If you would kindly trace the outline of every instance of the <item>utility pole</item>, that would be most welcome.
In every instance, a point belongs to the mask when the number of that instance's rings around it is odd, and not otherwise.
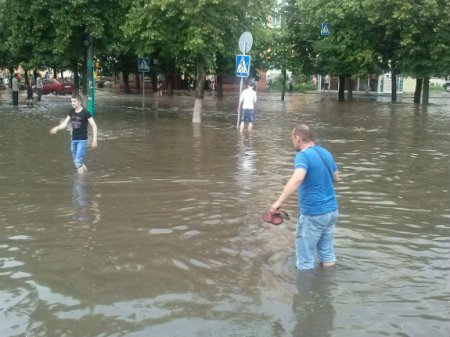
[[[94,38],[88,32],[87,37],[83,44],[87,47],[87,77],[88,81],[87,102],[87,109],[91,116],[95,116],[95,93],[94,70]]]

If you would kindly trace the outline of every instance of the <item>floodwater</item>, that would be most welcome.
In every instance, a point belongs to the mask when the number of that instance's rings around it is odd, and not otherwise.
[[[84,176],[75,175],[69,152],[69,131],[51,135],[47,132],[65,116],[70,106],[68,97],[45,96],[39,107],[12,109],[8,90],[0,93],[0,337],[124,336],[128,337],[213,336],[371,337],[376,336],[449,337],[450,202],[449,183],[450,141],[450,94],[434,97],[427,108],[414,106],[410,97],[392,105],[387,98],[361,97],[352,103],[340,103],[326,94],[295,94],[280,102],[278,93],[260,94],[253,136],[240,137],[236,129],[236,97],[228,96],[220,101],[206,94],[202,125],[191,125],[193,98],[189,96],[163,97],[157,102],[149,98],[143,113],[141,97],[98,92],[96,121],[99,127],[99,149],[88,151],[86,165],[90,171]],[[294,154],[288,134],[298,121],[309,121],[317,130],[317,142],[333,152],[344,179],[336,186],[341,213],[336,231],[337,268],[297,272],[294,263],[295,219],[298,213],[294,195],[284,207],[292,219],[277,227],[262,222],[262,214],[279,195],[292,170]]]

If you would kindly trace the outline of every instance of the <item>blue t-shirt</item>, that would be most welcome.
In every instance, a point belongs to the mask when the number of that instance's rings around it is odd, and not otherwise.
[[[306,170],[306,175],[302,183],[298,189],[298,199],[301,214],[310,215],[318,215],[327,213],[336,210],[338,206],[335,193],[332,175],[324,162],[316,150],[319,151],[323,158],[327,163],[333,174],[337,169],[336,165],[332,156],[326,149],[316,145],[297,153],[295,159],[295,169],[301,168]]]

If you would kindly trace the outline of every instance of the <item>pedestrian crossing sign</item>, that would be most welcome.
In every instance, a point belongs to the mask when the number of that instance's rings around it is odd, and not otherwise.
[[[321,35],[324,36],[329,36],[330,34],[330,23],[326,22],[322,22],[321,25]]]
[[[150,59],[146,58],[139,57],[138,60],[138,71],[141,72],[149,72],[150,70],[149,64],[149,60]]]
[[[237,55],[236,58],[236,76],[239,77],[249,77],[250,69],[250,62],[251,58],[250,55]]]

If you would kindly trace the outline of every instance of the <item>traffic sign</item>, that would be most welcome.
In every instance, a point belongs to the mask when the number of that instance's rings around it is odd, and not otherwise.
[[[236,58],[236,76],[239,77],[248,77],[250,72],[250,62],[251,58],[250,55],[237,55]]]
[[[149,58],[143,58],[139,57],[138,60],[138,71],[141,72],[148,72],[150,71],[150,67],[149,66],[150,62]]]
[[[252,46],[253,40],[252,34],[251,33],[247,31],[247,32],[242,33],[239,40],[239,48],[241,52],[245,54],[250,51]]]
[[[330,34],[330,23],[326,22],[322,22],[321,25],[321,35],[324,36],[329,36]]]

